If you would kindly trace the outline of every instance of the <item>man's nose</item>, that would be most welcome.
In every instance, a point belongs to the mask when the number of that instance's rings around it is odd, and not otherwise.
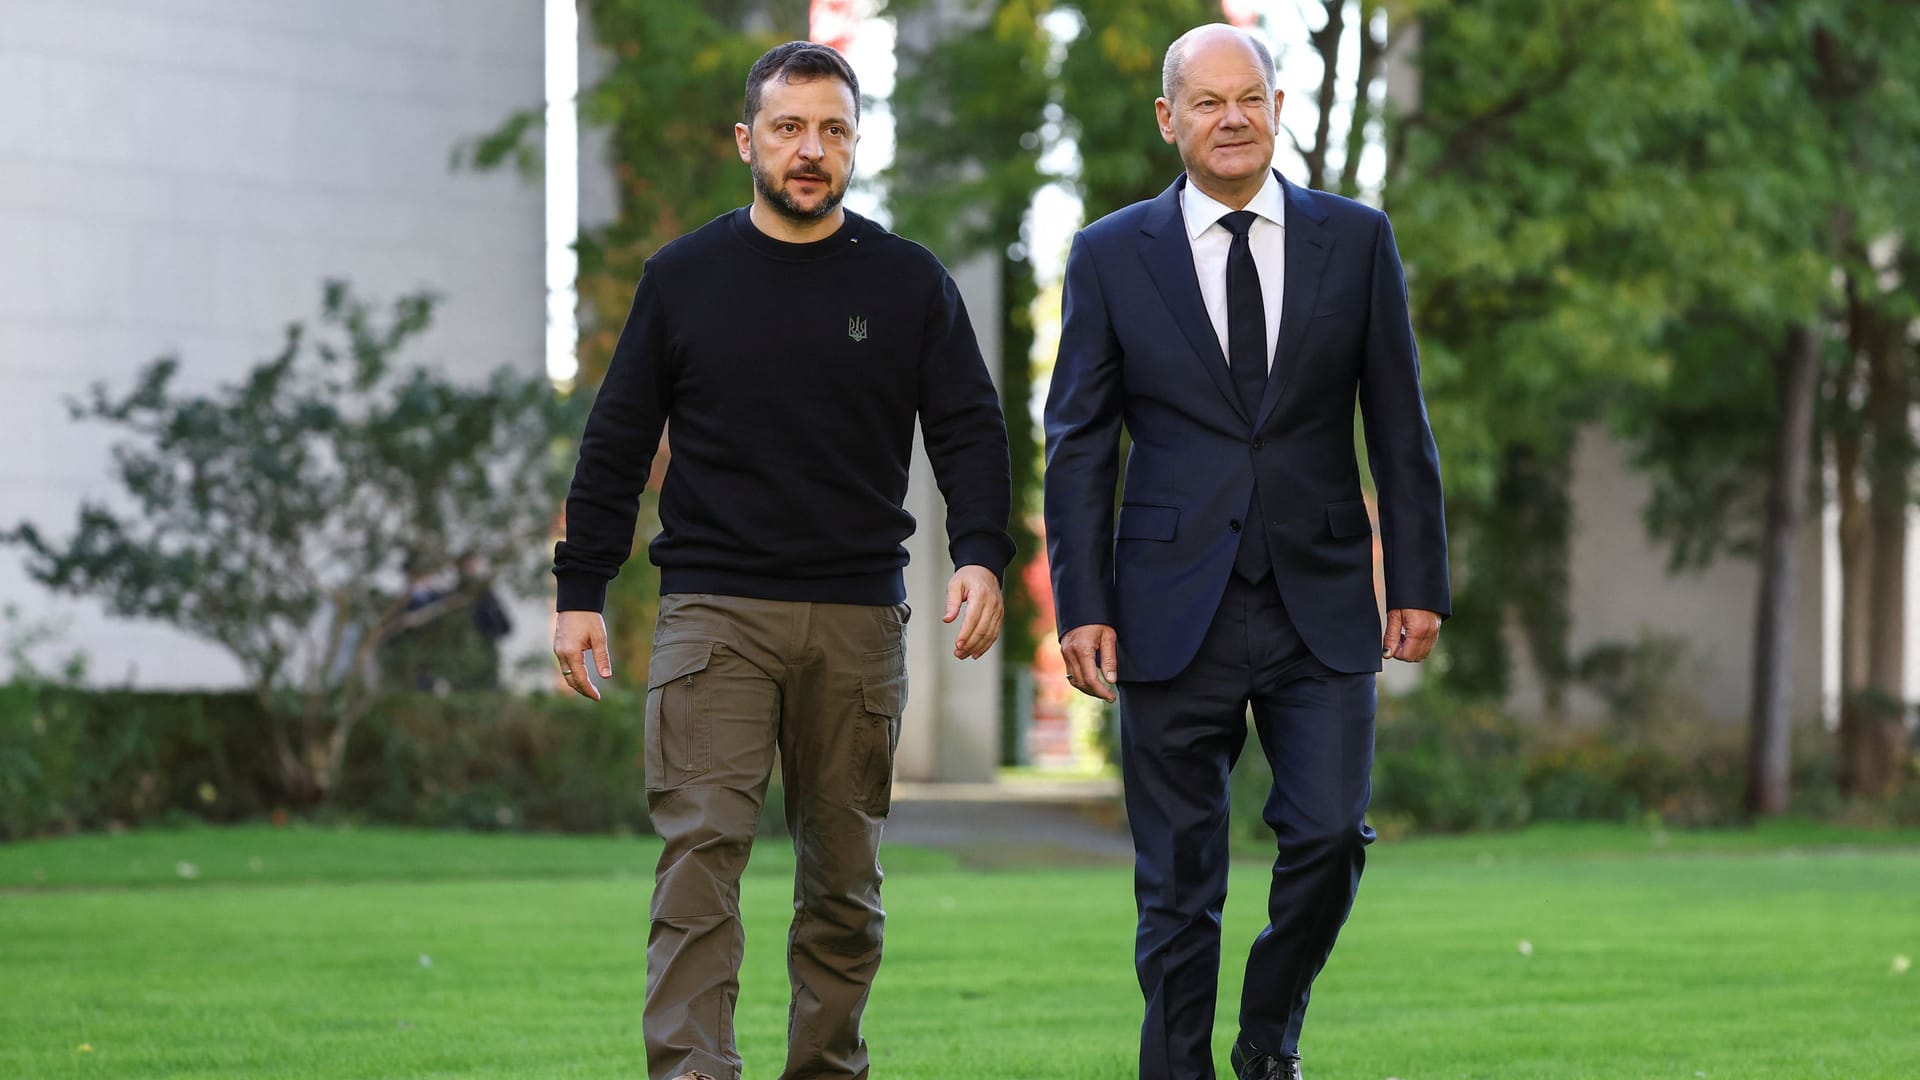
[[[818,160],[824,156],[824,144],[818,131],[809,129],[803,136],[798,148],[798,153],[801,158],[811,161]]]
[[[1222,122],[1224,126],[1233,127],[1244,126],[1250,122],[1248,112],[1236,101],[1228,102],[1228,110],[1224,117]]]

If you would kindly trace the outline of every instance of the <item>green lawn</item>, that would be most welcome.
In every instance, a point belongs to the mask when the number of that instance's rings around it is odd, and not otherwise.
[[[655,848],[648,840],[248,828],[141,833],[0,846],[0,1076],[637,1077],[647,891]],[[1623,828],[1543,828],[1509,836],[1430,839],[1377,845],[1356,912],[1316,996],[1304,1051],[1312,1080],[1499,1078],[1908,1078],[1920,1076],[1920,970],[1896,973],[1896,956],[1920,960],[1920,836],[1786,825],[1755,832],[1661,834]],[[1131,897],[1125,868],[970,872],[939,853],[889,849],[889,947],[867,1023],[879,1080],[1128,1078],[1139,1006],[1130,965]],[[790,901],[790,856],[765,841],[744,889],[750,943],[738,1022],[752,1080],[777,1076],[787,1001],[781,947]],[[1240,951],[1255,929],[1263,868],[1249,863],[1235,871],[1218,1038],[1222,1056],[1232,1032]]]

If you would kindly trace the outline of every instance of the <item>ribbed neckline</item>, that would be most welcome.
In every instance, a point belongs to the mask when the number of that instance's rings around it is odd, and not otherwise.
[[[785,261],[808,262],[831,258],[850,249],[856,249],[862,236],[868,231],[871,222],[850,210],[845,210],[842,226],[831,235],[820,240],[804,243],[792,243],[772,237],[759,230],[750,219],[750,207],[742,207],[732,213],[731,223],[734,234],[755,250],[769,257]]]

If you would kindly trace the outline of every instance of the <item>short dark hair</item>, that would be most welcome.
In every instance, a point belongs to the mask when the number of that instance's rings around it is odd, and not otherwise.
[[[854,120],[858,121],[860,114],[860,92],[857,77],[850,65],[840,53],[828,46],[810,41],[793,41],[771,48],[751,68],[746,79],[744,121],[750,128],[761,107],[762,88],[769,79],[778,78],[784,82],[809,81],[818,78],[837,78],[848,86],[852,93],[855,110]]]

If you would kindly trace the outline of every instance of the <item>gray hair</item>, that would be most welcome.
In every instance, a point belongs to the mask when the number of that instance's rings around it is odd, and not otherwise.
[[[1275,67],[1271,53],[1265,43],[1256,36],[1230,24],[1214,23],[1192,28],[1170,44],[1163,61],[1162,78],[1162,95],[1170,102],[1176,101],[1184,83],[1186,55],[1194,39],[1224,31],[1233,35],[1251,47],[1259,58],[1269,92],[1275,87]]]

